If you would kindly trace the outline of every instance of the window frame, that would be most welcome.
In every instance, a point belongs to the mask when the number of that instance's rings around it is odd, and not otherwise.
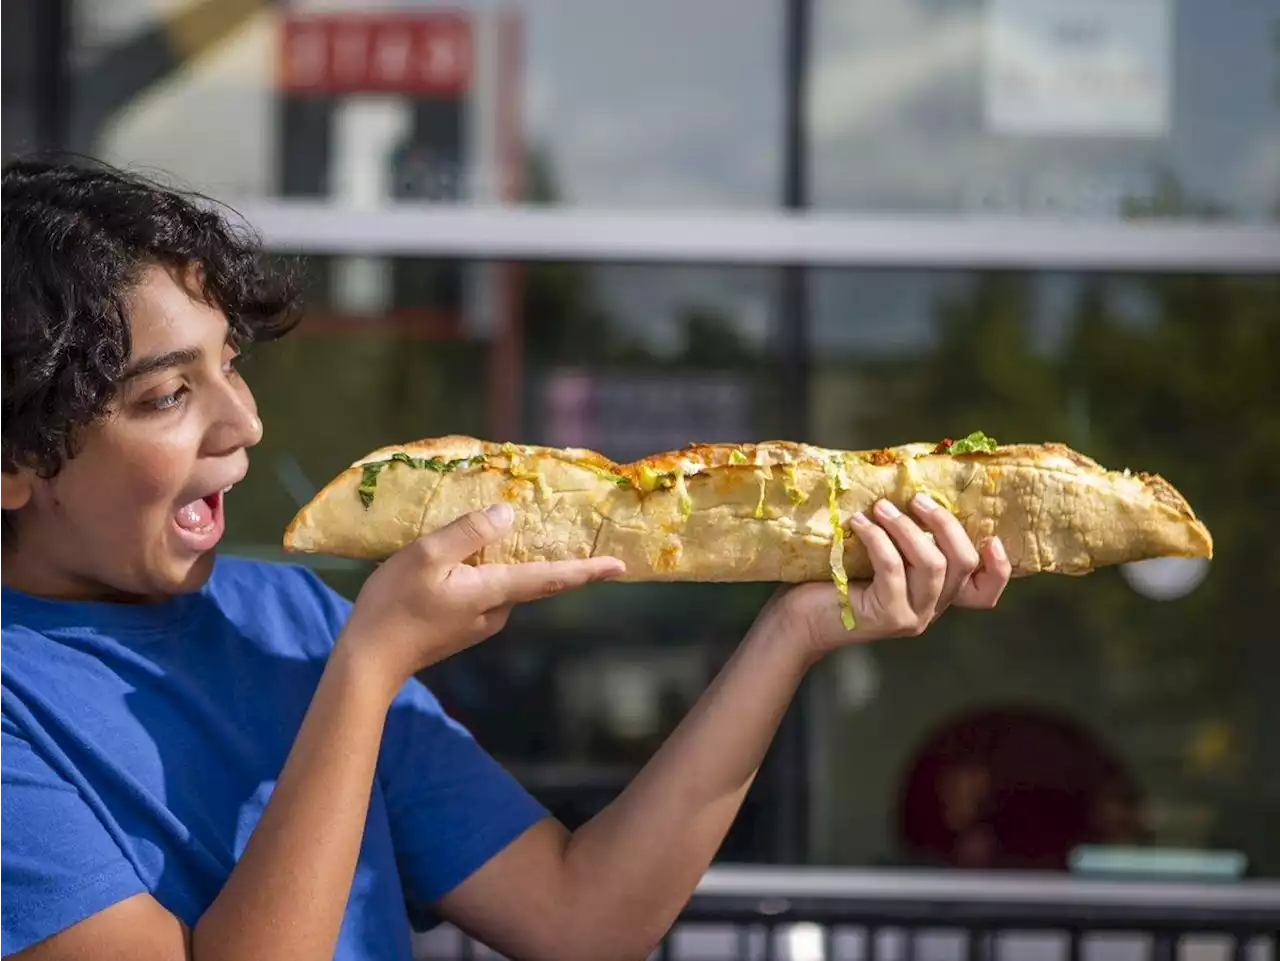
[[[1125,272],[1280,273],[1280,226],[1262,223],[1193,222],[1170,220],[1107,222],[981,217],[889,217],[776,210],[741,212],[640,211],[578,207],[544,208],[501,205],[399,204],[366,208],[344,206],[322,201],[270,200],[235,205],[271,250],[301,254],[411,256],[490,261],[538,261],[555,260],[706,265],[937,269],[1006,269]]]

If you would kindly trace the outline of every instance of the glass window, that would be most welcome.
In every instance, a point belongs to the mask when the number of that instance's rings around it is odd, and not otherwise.
[[[160,15],[149,2],[74,5],[72,146],[114,160],[175,171],[184,181],[227,198],[325,196],[345,205],[400,200],[522,201],[599,207],[766,208],[779,205],[782,186],[784,5],[742,0],[636,3],[563,0],[498,8],[484,3],[391,5],[373,13],[351,0],[320,0],[262,7],[228,4],[197,17],[194,4]],[[843,0],[814,4],[808,72],[809,199],[818,209],[899,214],[998,214],[1101,219],[1166,216],[1188,219],[1273,220],[1280,209],[1280,66],[1275,41],[1280,24],[1271,0],[1241,0],[1221,9],[1190,0],[989,0],[908,0],[896,4]]]
[[[983,430],[1004,441],[1060,440],[1112,467],[1160,472],[1184,493],[1215,536],[1215,560],[1105,569],[1083,579],[1046,575],[1013,582],[996,613],[958,613],[939,622],[924,639],[852,649],[828,664],[822,675],[823,705],[812,726],[826,786],[819,790],[816,855],[838,863],[924,863],[976,867],[1065,867],[1070,848],[1082,842],[1241,850],[1255,873],[1280,874],[1274,814],[1280,807],[1277,701],[1270,685],[1280,666],[1267,600],[1280,590],[1280,551],[1272,534],[1280,518],[1272,493],[1280,482],[1280,322],[1280,285],[1274,278],[841,271],[813,272],[813,439],[832,446],[862,448]]]
[[[900,213],[1001,214],[1102,219],[1154,215],[1190,218],[1273,219],[1280,210],[1280,61],[1276,47],[1280,18],[1272,0],[1244,0],[1223,6],[1188,0],[989,0],[911,0],[888,4],[867,0],[832,0],[816,4],[809,121],[813,139],[812,198],[820,208]]]
[[[380,5],[374,13],[357,0],[260,5],[226,4],[199,17],[159,13],[152,3],[128,0],[120,4],[77,3],[76,146],[112,160],[157,166],[221,197],[330,196],[343,203],[383,198],[490,201],[518,196],[537,202],[610,206],[665,205],[767,206],[777,203],[781,174],[781,10],[761,0],[631,3],[566,0],[499,6],[487,3]]]
[[[1061,440],[1109,465],[1160,472],[1186,494],[1217,539],[1213,563],[1108,569],[1082,579],[1046,575],[1014,583],[997,613],[949,615],[923,639],[849,649],[817,672],[810,724],[813,860],[841,864],[914,863],[1062,868],[1079,841],[1240,849],[1256,874],[1280,873],[1272,820],[1280,798],[1276,700],[1266,685],[1280,668],[1266,601],[1280,589],[1274,491],[1280,485],[1275,358],[1280,356],[1280,282],[1267,277],[810,270],[810,441],[852,449],[982,430],[1004,440]],[[277,557],[280,532],[302,500],[353,459],[384,443],[454,431],[493,436],[503,370],[517,371],[515,434],[535,442],[589,445],[622,460],[696,439],[777,436],[787,432],[778,269],[377,260],[392,293],[374,314],[352,309],[360,274],[341,258],[309,258],[313,308],[303,329],[245,365],[269,429],[229,514],[231,549]],[[430,671],[432,685],[477,734],[570,821],[587,816],[620,788],[696,699],[770,592],[770,585],[604,585],[571,598],[522,610],[507,633]],[[762,777],[723,857],[768,860],[782,785]],[[368,568],[315,558],[322,575],[353,597]],[[502,303],[520,303],[514,325],[502,319]],[[494,361],[515,342],[514,368]]]

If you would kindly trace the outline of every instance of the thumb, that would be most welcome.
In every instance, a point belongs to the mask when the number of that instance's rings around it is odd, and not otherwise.
[[[514,510],[506,503],[497,503],[482,511],[473,511],[463,515],[445,526],[424,536],[422,543],[432,561],[442,564],[460,563],[477,554],[505,534],[514,521]]]

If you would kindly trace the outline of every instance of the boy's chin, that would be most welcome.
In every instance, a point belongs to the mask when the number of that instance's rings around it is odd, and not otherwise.
[[[198,592],[205,586],[212,574],[216,561],[216,550],[211,549],[171,571],[164,579],[170,592],[176,595]]]

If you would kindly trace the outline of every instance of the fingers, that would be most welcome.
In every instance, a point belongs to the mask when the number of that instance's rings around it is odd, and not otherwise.
[[[947,583],[949,570],[948,559],[940,548],[927,535],[916,522],[887,500],[881,500],[875,506],[875,513],[900,550],[907,564],[906,570],[909,602],[913,611],[926,620],[932,618]]]
[[[957,607],[973,609],[994,609],[1008,584],[1011,576],[1011,563],[999,537],[992,537],[983,546],[979,567],[961,588],[954,602]]]
[[[891,635],[917,634],[928,624],[928,617],[918,613],[912,602],[911,578],[920,576],[908,563],[903,551],[887,529],[859,512],[853,516],[853,530],[866,547],[873,569],[872,582],[857,592],[850,590],[850,600],[855,601],[855,618],[860,621],[868,614],[879,630]]]
[[[479,569],[482,601],[486,607],[496,607],[535,601],[580,588],[589,584],[615,578],[625,572],[625,565],[617,559],[608,557],[597,557],[578,560],[547,562],[530,562],[517,564],[485,566]]]
[[[999,540],[992,538],[979,554],[959,520],[923,493],[912,500],[912,508],[918,522],[884,499],[874,506],[875,523],[862,515],[855,516],[854,530],[868,550],[874,572],[870,591],[885,618],[906,632],[921,631],[951,605],[988,609],[995,606],[1007,585],[1011,566]]]
[[[480,618],[480,634],[486,638],[491,637],[504,629],[510,617],[513,606],[507,605],[486,611]]]
[[[445,526],[422,537],[419,542],[431,563],[443,565],[461,563],[501,538],[513,524],[514,513],[509,504],[498,503],[482,511],[469,512]]]
[[[476,579],[468,582],[468,590],[484,610],[508,609],[513,605],[550,597],[591,583],[616,577],[625,572],[625,566],[615,558],[599,557],[561,562],[534,562],[505,565],[484,565],[476,569]],[[511,506],[499,503],[483,511],[471,512],[420,539],[419,543],[431,563],[447,568],[464,563],[504,536],[511,527],[514,518]]]
[[[986,542],[981,553],[976,549],[960,521],[949,511],[942,508],[926,495],[917,493],[912,506],[933,535],[936,544],[946,560],[946,580],[938,605],[939,613],[953,604],[967,608],[989,609],[996,606],[1011,576],[1011,564],[1000,540],[994,536]]]
[[[979,554],[961,523],[950,511],[943,509],[927,494],[919,493],[913,498],[912,507],[925,527],[932,533],[935,545],[944,566],[945,577],[936,606],[936,612],[940,613],[953,603],[979,566],[980,562]]]
[[[887,594],[905,594],[907,587],[905,562],[902,555],[886,531],[862,513],[853,514],[853,532],[862,542],[867,551],[874,573],[874,582],[883,586]]]
[[[873,573],[871,580],[849,585],[849,598],[858,625],[851,635],[839,615],[836,593],[817,583],[794,586],[784,596],[788,609],[781,620],[802,625],[807,642],[818,655],[857,640],[921,635],[946,606],[989,609],[996,605],[1011,577],[1011,563],[998,539],[992,538],[976,551],[962,524],[950,512],[926,501],[914,503],[912,510],[920,514],[920,523],[880,500],[868,515],[861,513],[853,514],[851,530],[867,550]]]

